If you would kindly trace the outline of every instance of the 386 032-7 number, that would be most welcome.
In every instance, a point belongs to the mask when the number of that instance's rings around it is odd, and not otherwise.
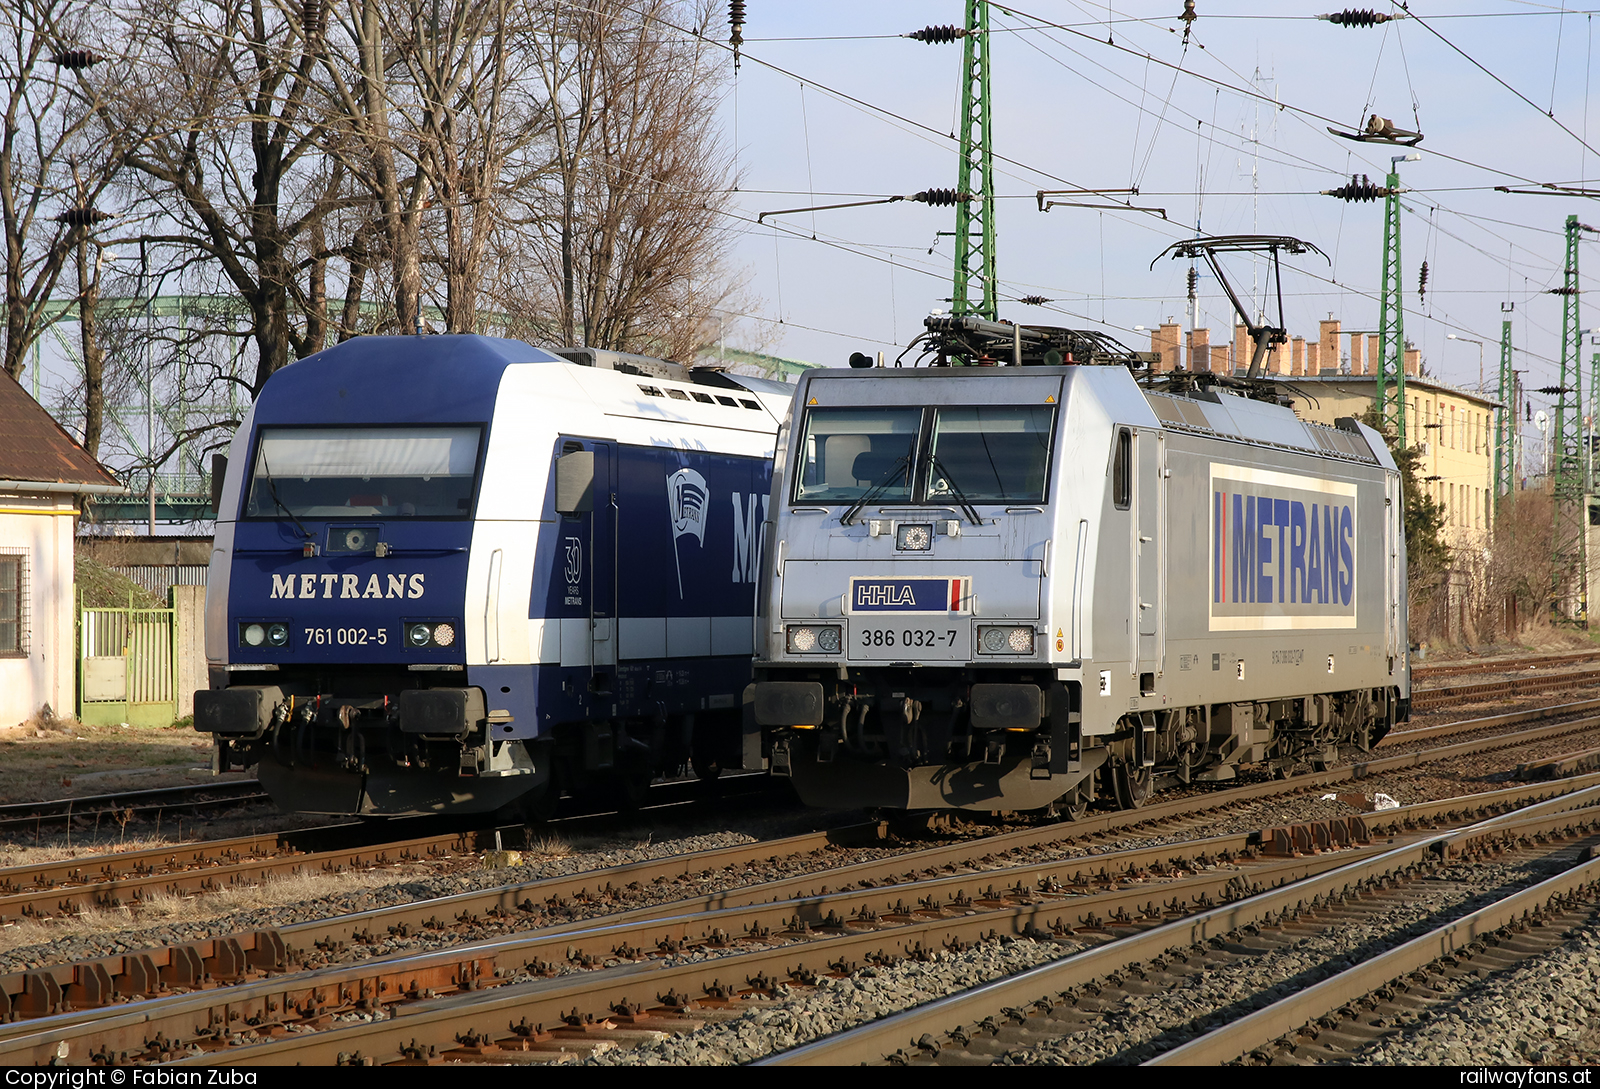
[[[862,628],[860,632],[863,647],[950,648],[954,647],[958,630],[952,628],[941,631],[929,628]]]
[[[305,645],[370,645],[385,646],[387,642],[387,630],[381,627],[376,629],[356,628],[330,628],[308,627],[304,629]]]

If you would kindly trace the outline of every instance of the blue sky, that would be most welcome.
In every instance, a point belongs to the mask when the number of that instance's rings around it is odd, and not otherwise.
[[[1402,232],[1407,337],[1422,348],[1431,373],[1461,385],[1478,384],[1479,350],[1447,335],[1483,340],[1488,381],[1495,381],[1503,304],[1512,301],[1517,363],[1530,387],[1555,385],[1560,352],[1561,276],[1565,216],[1600,225],[1593,199],[1499,194],[1493,186],[1595,179],[1600,157],[1600,109],[1588,109],[1600,72],[1592,72],[1594,28],[1590,12],[1515,1],[1413,4],[1417,16],[1370,28],[1345,28],[1312,17],[1327,7],[1203,0],[1185,53],[1176,1],[1116,6],[1033,0],[1019,9],[992,8],[992,100],[996,172],[1000,297],[1038,294],[1057,300],[1047,308],[1002,303],[1002,318],[1103,329],[1137,347],[1147,346],[1136,328],[1184,316],[1186,262],[1154,259],[1169,243],[1192,233],[1198,209],[1205,233],[1283,233],[1309,240],[1329,256],[1286,259],[1283,284],[1289,332],[1316,339],[1317,321],[1332,312],[1350,329],[1376,327],[1382,204],[1350,204],[1317,194],[1364,172],[1380,185],[1396,147],[1343,141],[1325,131],[1330,120],[1354,128],[1369,111],[1425,133],[1421,160],[1400,167],[1409,194]],[[757,227],[759,212],[956,185],[956,145],[949,137],[959,101],[961,45],[930,46],[895,35],[965,18],[961,2],[784,3],[750,0],[741,69],[724,87],[723,122],[741,172],[735,260],[749,278],[744,328],[778,354],[838,366],[855,350],[894,352],[921,329],[921,318],[950,295],[951,262],[952,210],[905,204],[786,216]],[[1130,211],[1036,210],[1037,189],[1139,186],[1134,203],[1165,208],[1168,217]],[[1227,300],[1209,275],[1201,280],[1202,321],[1219,334],[1233,323]],[[1247,290],[1265,274],[1241,257],[1227,268]],[[1600,272],[1600,244],[1583,243],[1584,285]],[[1600,298],[1589,296],[1583,326],[1600,328]],[[1429,263],[1428,295],[1419,302],[1416,284],[1423,259]]]

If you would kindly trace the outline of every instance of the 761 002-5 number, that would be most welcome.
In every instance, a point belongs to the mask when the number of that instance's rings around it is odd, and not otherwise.
[[[387,644],[387,632],[385,628],[379,628],[374,630],[362,628],[330,628],[306,627],[304,631],[306,645],[367,645],[372,644],[383,646]]]

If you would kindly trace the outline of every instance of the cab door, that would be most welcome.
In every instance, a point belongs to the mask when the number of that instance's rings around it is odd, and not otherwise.
[[[1136,651],[1137,671],[1141,674],[1160,674],[1164,664],[1165,565],[1166,467],[1165,434],[1159,431],[1135,431],[1134,525],[1135,529],[1135,597],[1137,644]]]
[[[618,518],[616,448],[610,441],[566,440],[556,466],[557,511],[559,515],[559,557],[552,576],[560,584],[561,620],[560,662],[564,666],[610,667],[616,665],[617,539]]]

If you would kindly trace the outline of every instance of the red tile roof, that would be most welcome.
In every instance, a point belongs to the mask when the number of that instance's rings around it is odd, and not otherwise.
[[[120,483],[54,420],[4,369],[0,369],[0,480],[8,480],[58,484],[115,485]]]

